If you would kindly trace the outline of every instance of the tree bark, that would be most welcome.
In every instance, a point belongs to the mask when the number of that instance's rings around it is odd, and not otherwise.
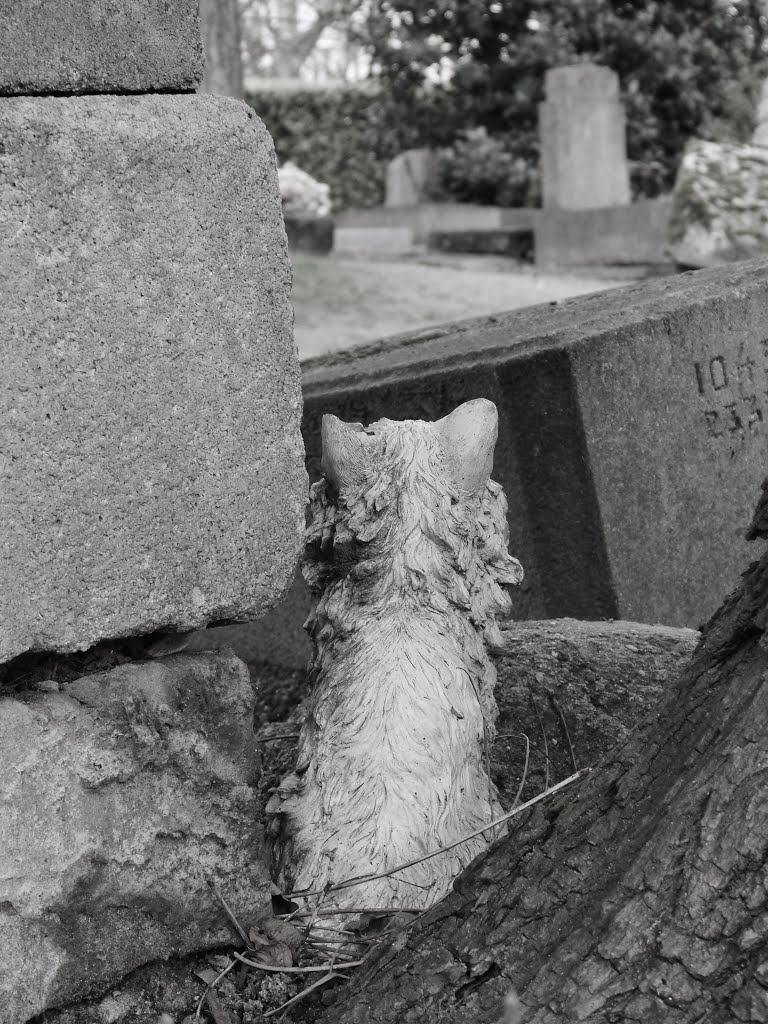
[[[456,881],[454,891],[371,963],[321,1019],[329,1024],[409,1024],[499,1024],[505,995],[512,987],[521,999],[525,1024],[640,1022],[644,1024],[727,1024],[768,1019],[768,554],[745,573],[740,586],[709,623],[691,663],[671,690],[662,710],[615,750],[586,780],[539,804],[507,837],[478,858]]]

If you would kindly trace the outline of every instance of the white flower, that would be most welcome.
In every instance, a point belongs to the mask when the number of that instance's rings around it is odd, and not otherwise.
[[[327,184],[319,182],[291,162],[287,162],[278,169],[279,184],[284,213],[288,214],[311,215],[319,218],[329,215],[331,211],[330,188]]]

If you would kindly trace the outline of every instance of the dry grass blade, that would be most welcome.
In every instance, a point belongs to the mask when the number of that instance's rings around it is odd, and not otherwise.
[[[208,880],[207,884],[211,889],[223,908],[228,917],[245,944],[246,948],[251,948],[251,944],[246,934],[218,888],[214,882]]]
[[[256,742],[261,743],[266,743],[284,740],[298,740],[300,733],[295,733],[293,734],[282,734],[269,736],[265,737],[257,738]]]
[[[253,968],[269,972],[291,974],[295,974],[316,973],[328,970],[328,964],[312,966],[298,967],[289,967],[273,965],[252,960],[235,951],[233,955],[237,960]],[[364,961],[361,959],[344,963],[344,968],[360,966]]]
[[[546,792],[549,788],[549,773],[550,759],[548,753],[548,743],[544,723],[535,700],[531,693],[531,702],[533,706],[535,714],[539,724],[543,740],[545,763],[545,784],[544,791]]]
[[[319,891],[296,892],[284,896],[285,899],[306,898],[323,893],[340,891],[364,883],[383,878],[421,863],[426,860],[451,850],[495,827],[500,825],[581,778],[590,772],[591,768],[584,768],[498,818],[466,835],[454,842],[438,848],[422,856],[401,864],[384,872],[348,879]]]
[[[520,784],[512,805],[513,810],[518,806],[527,778],[529,765],[530,747],[530,742],[528,736],[525,734],[521,734],[525,740],[526,744],[525,764]]]
[[[554,695],[551,691],[547,691],[550,704],[558,718],[563,735],[567,745],[573,770],[574,772],[578,771],[573,748],[568,728],[564,716]]]
[[[327,908],[317,912],[316,917],[344,915],[397,915],[403,913],[422,914],[421,908],[395,907],[382,907],[372,908],[364,907],[351,909],[347,908]],[[292,911],[289,915],[280,915],[284,920],[293,919],[299,919],[311,916],[311,912],[306,910]]]

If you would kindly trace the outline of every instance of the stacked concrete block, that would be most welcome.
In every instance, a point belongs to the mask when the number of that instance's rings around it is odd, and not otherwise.
[[[214,622],[251,620],[277,601],[292,578],[302,541],[306,484],[300,428],[301,394],[289,296],[291,280],[272,142],[262,123],[238,100],[194,95],[203,70],[196,1],[38,4],[31,0],[0,0],[0,577],[0,731],[4,764],[0,786],[0,830],[4,857],[24,856],[19,841],[46,853],[0,873],[0,904],[8,921],[0,929],[2,1024],[17,1024],[57,1006],[106,991],[119,977],[146,961],[219,945],[231,934],[226,917],[206,884],[215,881],[234,894],[244,918],[254,920],[269,907],[257,811],[257,763],[250,722],[252,695],[244,668],[230,653],[195,654],[168,664],[137,660],[149,634],[184,632]]]

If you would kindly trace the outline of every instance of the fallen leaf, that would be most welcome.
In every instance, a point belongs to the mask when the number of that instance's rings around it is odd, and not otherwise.
[[[194,974],[207,985],[210,987],[214,982],[220,973],[209,968],[195,971]]]

